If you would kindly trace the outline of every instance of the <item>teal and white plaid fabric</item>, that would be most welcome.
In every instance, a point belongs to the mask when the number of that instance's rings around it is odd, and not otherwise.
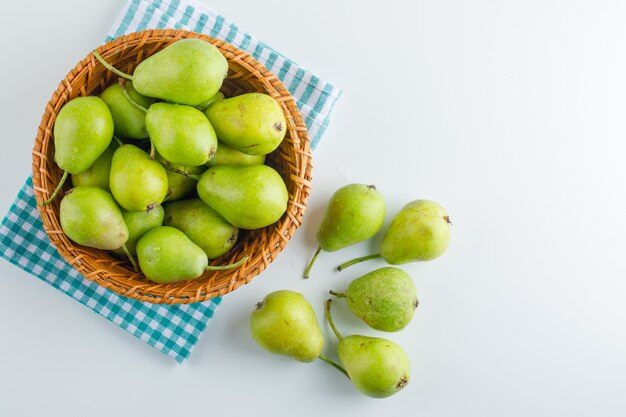
[[[65,261],[51,244],[45,233],[36,205],[31,178],[28,178],[0,227],[0,256],[58,289],[180,363],[188,357],[220,302],[220,297],[201,303],[171,306],[146,303],[120,296],[84,278]],[[177,28],[195,31],[223,39],[248,52],[276,74],[295,97],[309,130],[313,149],[317,144],[328,125],[334,104],[341,94],[340,90],[325,82],[243,31],[223,17],[202,4],[190,1],[174,0],[128,0],[109,32],[107,41],[127,33],[152,28]]]

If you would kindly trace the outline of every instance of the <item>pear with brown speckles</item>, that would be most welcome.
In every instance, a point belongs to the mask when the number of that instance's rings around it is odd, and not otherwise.
[[[280,144],[286,135],[287,125],[283,111],[279,103],[272,97],[266,94],[258,93],[247,93],[237,96],[217,101],[210,104],[205,113],[216,132],[217,138],[234,148],[244,153],[252,155],[263,155],[274,151]]]

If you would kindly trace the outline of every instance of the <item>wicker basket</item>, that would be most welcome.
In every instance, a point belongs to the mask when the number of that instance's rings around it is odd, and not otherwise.
[[[98,52],[110,63],[121,70],[131,74],[138,63],[175,41],[184,38],[201,38],[215,45],[229,62],[229,71],[221,89],[227,97],[247,92],[261,92],[269,94],[279,101],[285,113],[288,127],[286,137],[277,150],[267,156],[266,163],[276,169],[285,181],[289,195],[288,210],[277,223],[262,229],[241,232],[237,245],[224,256],[213,261],[213,266],[240,260],[246,254],[250,259],[238,269],[205,273],[198,279],[169,284],[156,284],[149,281],[140,273],[134,273],[128,261],[109,252],[86,247],[73,243],[62,231],[59,219],[60,196],[50,206],[42,207],[41,203],[49,197],[61,178],[63,171],[54,164],[54,144],[52,133],[56,117],[62,106],[77,96],[97,95],[107,86],[117,81],[117,76],[107,70],[90,54],[77,64],[65,77],[46,106],[33,149],[33,185],[45,230],[60,254],[86,278],[124,296],[153,303],[178,304],[199,302],[233,291],[261,273],[279,254],[302,221],[311,185],[311,152],[306,127],[293,98],[277,77],[248,54],[223,41],[192,32],[180,30],[148,30],[123,36],[98,48]],[[71,187],[69,180],[64,192]]]

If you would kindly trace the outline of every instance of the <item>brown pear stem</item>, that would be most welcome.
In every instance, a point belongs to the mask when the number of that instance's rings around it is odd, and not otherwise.
[[[343,293],[339,293],[332,290],[330,290],[329,293],[334,296],[338,298],[343,298],[347,296]]]
[[[319,245],[313,256],[307,267],[304,272],[304,278],[307,279],[309,278],[310,271],[322,248]]]
[[[123,72],[112,66],[112,65],[105,61],[103,57],[95,50],[94,49],[93,54],[98,61],[106,68],[114,73],[119,76],[132,81],[133,77],[130,75]]]
[[[152,140],[151,138],[150,141],[150,151],[149,156],[151,160],[154,160],[156,156],[156,149]]]
[[[378,258],[382,257],[381,256],[380,252],[375,254],[353,259],[338,266],[336,270],[341,271],[346,268],[357,263],[358,263],[372,259]]]
[[[200,175],[192,174],[186,171],[178,169],[166,163],[161,162],[164,168],[179,175],[198,181],[199,181],[200,177]]]
[[[240,266],[245,263],[248,259],[248,255],[245,255],[242,259],[237,262],[233,264],[214,266],[208,265],[204,270],[211,271],[224,270],[236,268]]]
[[[46,206],[48,205],[54,200],[61,189],[69,174],[70,173],[66,170],[65,170],[61,179],[50,198],[42,203],[42,206]]]
[[[127,257],[130,261],[133,267],[134,272],[139,272],[139,269],[137,264],[134,258],[130,252],[125,244],[121,247],[121,248]]]
[[[325,304],[325,311],[327,320],[330,324],[331,328],[338,339],[340,342],[344,339],[338,331],[332,319],[330,305],[331,307],[332,299],[328,299]]]
[[[336,369],[343,373],[349,380],[350,378],[346,370],[341,366],[329,358],[325,356],[321,353],[318,357],[318,358],[332,366]]]

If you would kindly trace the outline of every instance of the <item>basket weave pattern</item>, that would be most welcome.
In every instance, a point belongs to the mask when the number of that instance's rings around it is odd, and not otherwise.
[[[139,63],[173,42],[185,38],[201,38],[216,46],[228,60],[229,70],[221,90],[228,97],[247,92],[260,92],[269,94],[279,102],[286,116],[288,133],[278,149],[267,156],[266,162],[280,173],[287,187],[289,198],[287,211],[277,223],[262,229],[241,232],[236,246],[224,256],[210,263],[216,265],[235,262],[247,254],[250,259],[238,269],[206,272],[198,279],[168,284],[156,284],[149,281],[140,273],[135,273],[128,261],[109,252],[82,246],[71,241],[62,231],[59,218],[60,196],[50,205],[42,208],[41,203],[49,197],[59,182],[63,172],[54,162],[53,125],[62,106],[75,97],[100,94],[103,89],[117,81],[118,77],[106,69],[90,54],[81,61],[65,77],[47,104],[37,134],[32,154],[33,187],[46,233],[63,258],[88,279],[124,296],[153,303],[177,304],[200,302],[233,291],[261,273],[278,256],[302,221],[311,185],[311,150],[306,128],[294,99],[277,77],[247,53],[223,41],[193,32],[167,29],[142,31],[124,36],[100,46],[97,50],[104,59],[120,70],[131,74]],[[69,180],[63,191],[71,187]]]

